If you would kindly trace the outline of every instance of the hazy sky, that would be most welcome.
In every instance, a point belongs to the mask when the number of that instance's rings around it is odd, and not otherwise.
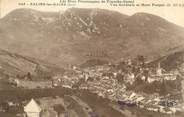
[[[137,12],[144,12],[153,14],[158,15],[176,24],[180,25],[184,27],[184,0],[138,0],[134,0],[136,4],[137,3],[164,3],[164,2],[165,1],[165,3],[170,3],[172,5],[175,3],[178,3],[183,4],[183,7],[173,7],[175,6],[165,7],[157,7],[159,6],[150,7],[146,6],[146,7],[141,6],[137,7],[122,7],[124,6],[118,7],[113,7],[108,4],[88,4],[86,3],[80,4],[74,7],[79,7],[100,8],[114,10],[118,11],[124,14],[131,15]],[[65,6],[57,6],[59,7],[53,6],[28,6],[30,5],[22,6],[18,5],[18,3],[25,2],[47,2],[51,3],[55,2],[59,2],[61,0],[0,0],[1,2],[1,17],[5,16],[8,13],[15,9],[20,8],[30,8],[45,11],[55,11],[64,10],[70,7]]]

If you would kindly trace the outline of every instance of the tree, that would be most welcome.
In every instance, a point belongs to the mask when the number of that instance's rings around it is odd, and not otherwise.
[[[54,107],[53,107],[55,111],[56,111],[58,116],[62,113],[66,112],[65,111],[65,108],[60,104],[56,104],[58,105],[54,105]]]
[[[149,74],[149,70],[148,69],[144,69],[143,74],[145,77],[145,81],[147,82]]]
[[[137,58],[139,62],[144,63],[145,61],[145,57],[142,55],[138,55]]]
[[[32,77],[30,72],[27,73],[27,78],[30,80],[32,80]]]
[[[138,55],[136,59],[139,66],[144,67],[145,66],[145,62],[146,58],[142,55]]]

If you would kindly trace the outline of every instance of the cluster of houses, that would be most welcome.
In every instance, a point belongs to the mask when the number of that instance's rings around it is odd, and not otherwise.
[[[169,81],[173,81],[177,80],[177,75],[179,75],[175,72],[161,72],[164,70],[160,67],[160,63],[156,68],[151,68],[146,66],[144,60],[140,59],[138,62],[134,62],[130,60],[123,61],[115,65],[111,64],[96,66],[85,68],[81,68],[75,67],[72,69],[72,73],[67,73],[62,76],[58,76],[54,78],[55,84],[55,86],[61,86],[69,88],[75,88],[84,90],[88,90],[104,98],[108,98],[111,100],[117,101],[121,101],[138,106],[139,107],[143,107],[147,109],[147,110],[151,110],[159,112],[171,114],[181,110],[181,105],[177,105],[182,101],[178,100],[172,100],[168,99],[163,102],[169,102],[173,106],[163,105],[161,102],[164,100],[161,100],[162,97],[158,95],[154,98],[152,96],[154,95],[143,93],[145,94],[140,93],[136,93],[132,91],[127,90],[127,86],[135,85],[134,84],[135,81],[140,80],[145,83],[150,84],[156,81],[159,82]]]
[[[176,105],[179,104],[178,100],[173,100],[165,98],[162,97],[157,94],[153,94],[137,93],[133,92],[135,91],[130,91],[126,90],[126,85],[118,83],[118,80],[104,76],[105,77],[102,77],[98,80],[89,81],[79,87],[79,89],[85,89],[89,90],[94,93],[103,98],[107,98],[111,100],[123,103],[124,105],[133,106],[138,106],[138,107],[146,109],[150,111],[163,112],[161,113],[171,114],[175,113],[177,111],[182,111],[181,108],[182,105]],[[162,103],[167,103],[165,102],[169,102],[169,104],[164,104]]]
[[[125,105],[136,106],[152,111],[160,112],[170,114],[176,113],[176,111],[182,111],[183,106],[180,104],[182,100],[175,99],[175,100],[163,97],[156,93],[154,94],[148,94],[140,92],[136,92],[133,90],[127,90],[127,86],[134,86],[136,81],[140,81],[149,84],[147,85],[154,83],[155,81],[160,82],[169,81],[173,81],[177,80],[178,72],[167,72],[163,73],[163,70],[159,63],[156,68],[148,67],[144,60],[142,56],[136,62],[131,60],[122,61],[116,64],[109,64],[103,65],[84,68],[80,68],[75,66],[68,70],[63,74],[57,74],[51,78],[53,79],[50,83],[45,86],[58,87],[63,87],[72,89],[87,90],[98,95],[98,96],[112,100],[120,103],[120,105],[125,104]],[[23,109],[26,111],[28,117],[36,117],[40,114],[40,109],[34,100],[31,100],[30,105],[37,106],[34,111],[37,111],[37,115],[36,113],[29,114],[29,106],[27,106]],[[16,84],[24,84],[17,81],[16,81]],[[44,86],[45,89],[44,84],[39,87]]]

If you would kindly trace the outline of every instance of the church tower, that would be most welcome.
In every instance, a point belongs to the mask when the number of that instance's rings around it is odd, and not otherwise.
[[[163,75],[162,74],[162,69],[160,65],[160,61],[158,64],[158,66],[156,70],[156,74],[159,76]]]

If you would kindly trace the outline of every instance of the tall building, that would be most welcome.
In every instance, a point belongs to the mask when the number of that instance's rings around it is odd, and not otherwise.
[[[162,69],[160,65],[160,61],[158,64],[158,66],[156,70],[156,74],[159,76],[163,75],[162,74]]]

